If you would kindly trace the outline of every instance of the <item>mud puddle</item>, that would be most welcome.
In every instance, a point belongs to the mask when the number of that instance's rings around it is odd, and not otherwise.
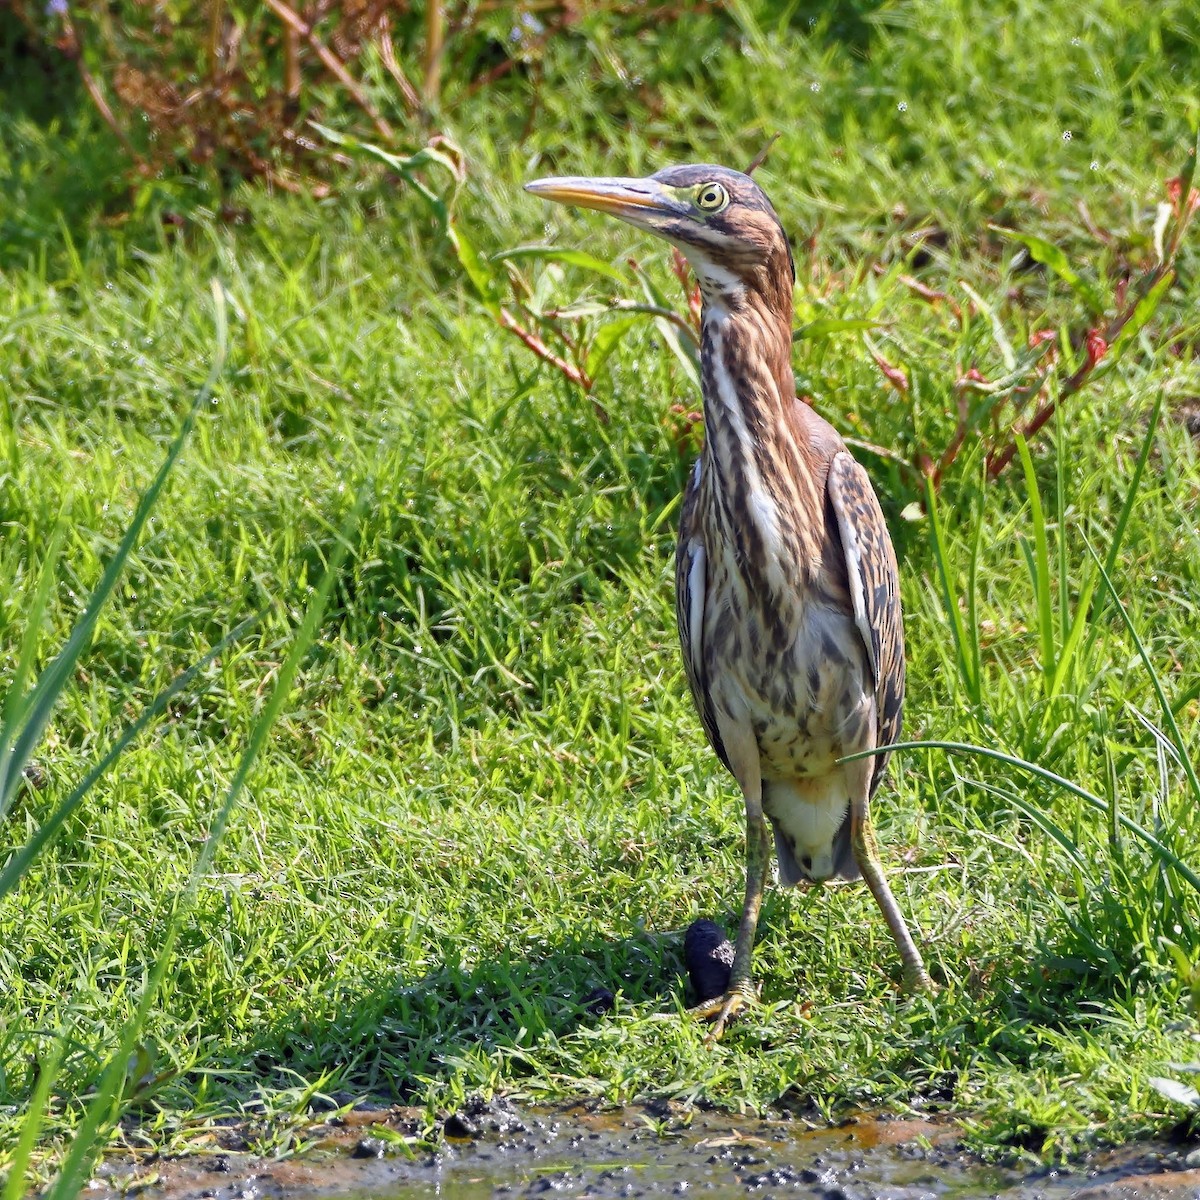
[[[804,1121],[740,1118],[729,1114],[686,1111],[674,1105],[599,1111],[585,1105],[548,1109],[518,1109],[503,1101],[472,1105],[447,1119],[438,1151],[412,1150],[403,1139],[416,1127],[405,1109],[354,1110],[305,1132],[306,1153],[274,1160],[234,1149],[179,1158],[106,1163],[87,1193],[96,1198],[136,1195],[147,1200],[270,1200],[277,1197],[400,1200],[447,1196],[453,1200],[519,1200],[526,1197],[590,1198],[700,1196],[711,1199],[813,1197],[819,1200],[903,1200],[985,1196],[1016,1200],[1116,1197],[1143,1200],[1200,1200],[1200,1150],[1146,1142],[1100,1153],[1069,1169],[1009,1168],[985,1165],[964,1150],[959,1129],[951,1120],[861,1117],[833,1128],[810,1129]],[[243,1135],[222,1131],[225,1146],[237,1146]]]

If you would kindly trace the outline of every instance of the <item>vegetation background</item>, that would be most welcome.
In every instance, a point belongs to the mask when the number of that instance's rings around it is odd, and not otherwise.
[[[294,1148],[312,1107],[368,1093],[443,1112],[472,1091],[681,1099],[830,1115],[858,1105],[937,1107],[965,1115],[981,1148],[1055,1154],[1148,1131],[1188,1133],[1200,1103],[1200,787],[1197,783],[1200,428],[1198,253],[1186,234],[1200,97],[1200,12],[1190,0],[972,3],[968,0],[489,3],[8,3],[0,9],[0,682],[0,1153],[7,1199],[54,1173],[68,1195],[101,1143],[174,1148],[204,1142],[216,1117],[240,1114],[259,1148]],[[700,914],[729,921],[741,893],[741,811],[690,710],[672,627],[673,522],[698,429],[689,287],[664,249],[618,226],[545,208],[519,188],[539,173],[642,173],[681,159],[745,165],[778,133],[759,176],[796,241],[798,386],[856,445],[884,500],[901,559],[909,657],[908,736],[961,745],[902,751],[877,805],[886,863],[943,990],[932,1000],[899,997],[894,949],[865,889],[839,886],[769,898],[756,957],[764,1002],[714,1048],[682,1013],[681,930]],[[594,988],[616,993],[611,1011],[588,1008]]]

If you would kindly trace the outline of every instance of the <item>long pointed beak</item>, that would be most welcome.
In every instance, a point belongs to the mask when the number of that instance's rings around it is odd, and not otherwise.
[[[592,177],[551,177],[527,183],[525,189],[534,194],[559,203],[592,209],[617,216],[645,228],[655,229],[655,218],[674,218],[687,214],[688,207],[654,179],[645,178]]]

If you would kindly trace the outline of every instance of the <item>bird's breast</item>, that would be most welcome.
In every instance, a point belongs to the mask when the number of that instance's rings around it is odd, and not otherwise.
[[[862,644],[850,613],[830,604],[817,590],[794,590],[785,603],[752,594],[733,563],[725,562],[714,569],[704,616],[705,672],[713,705],[729,720],[750,725],[758,746],[765,779],[826,775],[840,756],[868,746],[873,701]]]

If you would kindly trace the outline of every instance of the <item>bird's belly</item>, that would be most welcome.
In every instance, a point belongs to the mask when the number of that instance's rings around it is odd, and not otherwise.
[[[809,605],[782,627],[792,630],[786,638],[754,637],[757,614],[749,614],[741,654],[733,657],[733,669],[713,678],[713,702],[730,719],[749,723],[758,746],[764,780],[788,780],[829,775],[839,758],[869,745],[872,702],[860,638],[850,616],[825,606]]]

